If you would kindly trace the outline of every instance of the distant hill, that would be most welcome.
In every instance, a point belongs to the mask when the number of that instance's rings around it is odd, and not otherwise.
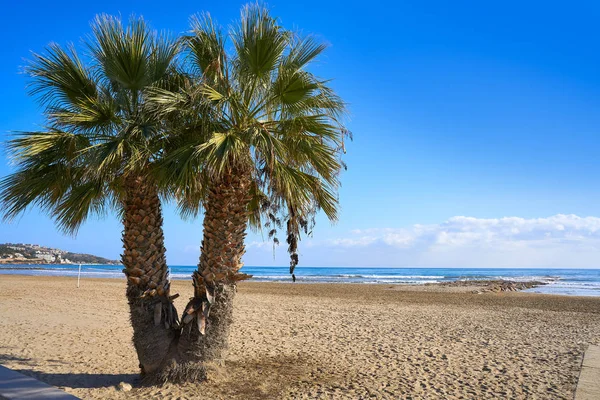
[[[101,257],[88,254],[75,253],[53,248],[44,247],[36,244],[12,243],[0,244],[0,264],[21,264],[25,263],[38,264],[121,264],[116,260],[111,260]]]

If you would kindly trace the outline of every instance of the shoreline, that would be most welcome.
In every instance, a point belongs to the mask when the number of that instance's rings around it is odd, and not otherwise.
[[[474,269],[446,268],[428,269],[356,267],[348,268],[304,267],[296,275],[297,283],[311,284],[316,283],[367,284],[408,286],[425,290],[421,286],[443,287],[443,291],[470,291],[475,294],[486,292],[519,291],[570,296],[579,296],[600,297],[600,270],[569,270],[547,269],[542,270],[522,269]],[[0,275],[43,276],[57,276],[76,277],[80,274],[77,265],[34,265],[0,267]],[[270,282],[286,284],[293,283],[287,267],[267,267],[245,266],[243,272],[253,276],[251,282]],[[120,266],[99,264],[81,266],[81,279],[104,278],[120,280],[124,277]],[[173,281],[189,281],[196,266],[175,266],[170,266],[170,276]]]
[[[278,280],[261,280],[261,277],[253,277],[242,282],[255,283],[310,285],[320,284],[335,285],[373,285],[378,286],[383,285],[405,287],[416,289],[424,287],[433,288],[434,291],[438,290],[442,291],[473,292],[481,293],[488,292],[511,291],[515,292],[546,285],[549,283],[537,281],[517,281],[505,279],[481,279],[448,281],[429,283],[430,282],[416,284],[412,283],[367,282],[335,282],[302,280],[301,278],[294,282],[290,276],[290,281]],[[0,276],[40,277],[63,278],[73,278],[73,276],[67,275],[35,275],[24,273],[14,273],[6,274],[0,272]],[[93,276],[86,276],[82,274],[82,279],[113,280],[125,280],[125,275],[101,277]],[[191,281],[191,274],[189,278],[179,277],[172,277],[171,281]],[[23,268],[24,271],[46,270],[42,268],[33,267],[31,268]],[[445,290],[445,288],[450,288],[450,290]]]
[[[454,292],[480,294],[488,292],[525,292],[530,289],[550,284],[550,282],[544,282],[535,280],[525,281],[518,281],[507,279],[475,279],[467,280],[459,279],[451,281],[412,283],[368,282],[334,282],[297,279],[295,283],[290,277],[289,281],[285,280],[274,280],[262,279],[259,275],[243,282],[256,283],[260,283],[307,285],[323,284],[330,285],[360,285],[391,286],[403,288],[410,290],[421,291],[425,290],[429,291]],[[2,268],[0,265],[0,276],[8,276],[39,277],[44,276],[58,278],[72,278],[75,276],[58,274],[52,275],[39,274],[39,275],[15,272],[16,273],[2,273]],[[104,277],[92,276],[87,276],[82,273],[82,279],[87,279],[125,280],[125,275]],[[191,281],[191,274],[190,277],[172,276],[171,281]],[[33,267],[21,269],[25,271],[47,270],[43,268]],[[559,293],[554,294],[548,293],[548,295],[554,295],[565,296]],[[568,294],[567,296],[578,296],[576,295]],[[554,279],[554,281],[560,281],[560,279]],[[583,297],[595,297],[587,295]],[[597,296],[600,297],[600,291]]]

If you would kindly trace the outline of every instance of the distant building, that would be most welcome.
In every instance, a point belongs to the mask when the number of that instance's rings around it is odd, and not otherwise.
[[[48,262],[54,262],[56,258],[54,255],[46,253],[38,252],[36,252],[36,256],[39,258],[44,260]]]

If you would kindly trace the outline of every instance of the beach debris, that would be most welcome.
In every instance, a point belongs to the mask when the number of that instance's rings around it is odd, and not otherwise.
[[[125,392],[131,391],[133,387],[132,386],[131,384],[123,382],[120,382],[117,386],[117,390]]]

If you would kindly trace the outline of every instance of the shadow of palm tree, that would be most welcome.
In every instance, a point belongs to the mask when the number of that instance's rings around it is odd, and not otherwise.
[[[0,354],[0,364],[4,364],[8,362],[30,363],[32,360],[31,358],[27,358],[9,355],[7,354]]]
[[[16,371],[56,387],[87,388],[102,388],[115,386],[122,382],[129,383],[133,385],[139,384],[139,374],[104,374],[100,373],[96,374],[92,373],[48,373],[25,369],[14,369]]]
[[[100,373],[96,374],[92,373],[48,373],[35,370],[37,363],[35,359],[5,354],[0,354],[0,364],[4,364],[17,363],[19,366],[13,365],[12,370],[34,378],[53,386],[61,387],[82,388],[99,388],[115,386],[122,382],[133,384],[131,385],[139,384],[139,374],[104,374]],[[51,359],[45,361],[55,364],[67,364],[63,361]]]

